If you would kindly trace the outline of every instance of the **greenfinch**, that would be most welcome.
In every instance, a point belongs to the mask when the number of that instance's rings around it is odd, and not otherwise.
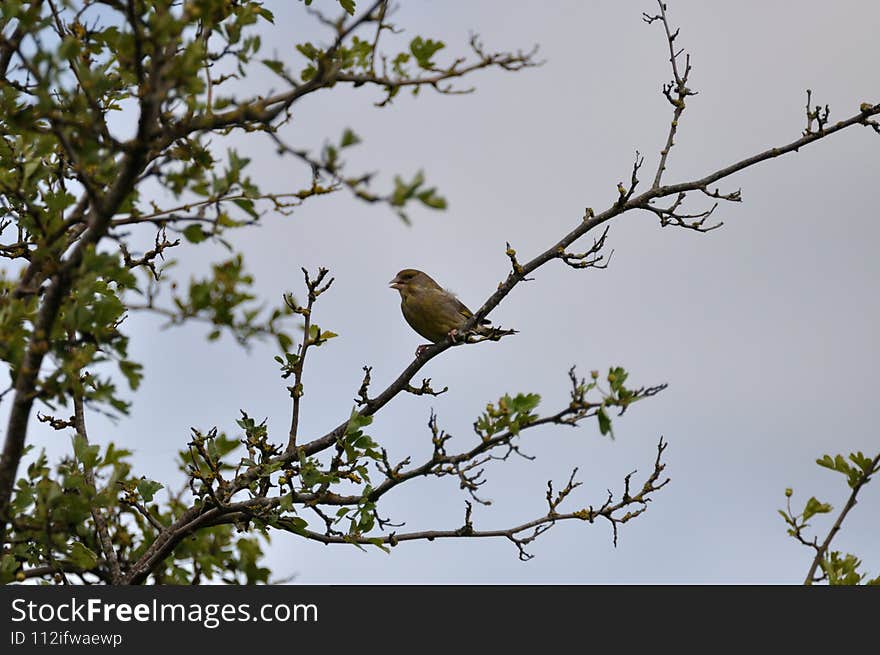
[[[437,282],[424,272],[413,269],[403,269],[388,284],[400,293],[402,313],[406,321],[418,334],[434,343],[440,343],[449,336],[454,337],[473,316],[472,312],[450,292],[442,288]],[[492,329],[486,327],[490,322],[484,318],[474,330],[477,334],[491,335],[498,337],[515,331]],[[417,350],[418,355],[422,349],[424,346]]]

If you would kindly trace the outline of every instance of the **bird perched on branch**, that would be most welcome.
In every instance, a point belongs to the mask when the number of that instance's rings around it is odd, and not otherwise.
[[[434,343],[438,343],[450,336],[454,341],[467,322],[474,314],[450,292],[444,289],[426,273],[415,269],[403,269],[388,284],[400,293],[402,313],[406,321],[418,334]],[[490,327],[488,319],[483,319],[473,329],[473,334],[480,335],[484,339],[497,340],[516,331]],[[417,357],[428,345],[418,347],[416,353]]]

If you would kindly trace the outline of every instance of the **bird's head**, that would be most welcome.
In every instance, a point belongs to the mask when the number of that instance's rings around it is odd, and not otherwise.
[[[423,288],[439,288],[436,282],[424,272],[414,269],[402,269],[389,283],[390,287],[399,291],[402,295],[411,291]]]

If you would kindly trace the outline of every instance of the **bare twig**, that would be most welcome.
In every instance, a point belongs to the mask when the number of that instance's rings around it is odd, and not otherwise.
[[[666,11],[667,7],[665,2],[658,0],[660,14],[656,15],[643,14],[643,19],[648,25],[658,20],[662,23],[668,44],[671,66],[673,74],[673,81],[663,85],[663,94],[674,108],[672,119],[664,148],[660,152],[661,158],[651,187],[656,188],[660,186],[662,176],[666,168],[667,160],[671,149],[674,145],[674,139],[679,123],[680,118],[686,106],[686,98],[698,93],[688,88],[687,83],[691,71],[690,54],[685,54],[685,66],[682,74],[679,70],[678,59],[683,51],[675,51],[675,39],[679,36],[680,29],[672,31],[667,20]]]
[[[321,338],[320,331],[312,336],[312,310],[316,299],[332,285],[334,278],[330,278],[324,285],[324,280],[328,272],[326,268],[319,268],[318,273],[313,281],[307,270],[302,268],[308,293],[307,305],[303,307],[296,304],[290,295],[285,296],[285,302],[292,311],[304,316],[303,338],[296,355],[296,360],[293,366],[294,384],[288,388],[293,400],[291,423],[286,451],[291,453],[295,451],[300,411],[300,400],[303,394],[302,375],[307,352],[310,346],[319,342]]]

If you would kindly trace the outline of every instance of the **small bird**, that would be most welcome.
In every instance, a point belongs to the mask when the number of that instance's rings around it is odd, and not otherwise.
[[[454,339],[456,335],[473,316],[472,312],[450,292],[442,288],[437,282],[424,272],[413,269],[403,269],[388,284],[400,293],[402,313],[406,321],[418,334],[434,343],[440,343],[450,335]],[[488,327],[489,321],[483,318],[474,330],[478,334],[498,336],[516,333],[512,330],[502,330]],[[417,348],[416,355],[418,356],[427,345]]]

